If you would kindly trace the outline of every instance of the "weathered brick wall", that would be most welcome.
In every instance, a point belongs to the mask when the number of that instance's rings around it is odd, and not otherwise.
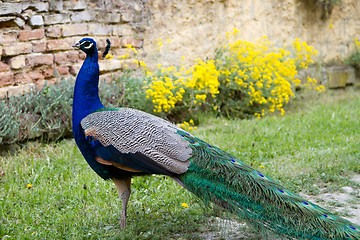
[[[59,75],[75,76],[79,69],[85,56],[82,52],[73,49],[72,45],[83,37],[87,36],[92,37],[98,42],[98,49],[102,50],[105,45],[105,41],[108,37],[112,43],[111,53],[117,56],[126,54],[125,45],[129,44],[140,49],[143,43],[142,24],[144,17],[141,1],[111,0],[29,0],[23,1],[0,1],[0,97],[20,93],[32,86],[37,85],[42,86],[45,81],[55,81]],[[122,69],[123,63],[119,60],[111,60],[101,59],[99,63],[101,68],[101,77],[106,77]]]

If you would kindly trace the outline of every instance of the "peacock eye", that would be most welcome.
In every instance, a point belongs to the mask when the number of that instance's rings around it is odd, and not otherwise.
[[[86,41],[82,43],[81,46],[86,49],[90,49],[92,47],[93,43],[89,41]]]

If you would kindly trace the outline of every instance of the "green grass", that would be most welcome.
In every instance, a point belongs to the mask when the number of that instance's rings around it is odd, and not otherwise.
[[[132,187],[133,192],[129,203],[128,226],[124,231],[117,228],[121,203],[113,184],[102,180],[93,172],[82,157],[72,139],[59,142],[46,145],[31,142],[13,155],[0,157],[0,169],[6,173],[0,180],[0,239],[203,239],[206,233],[218,231],[210,214],[227,218],[216,210],[206,210],[202,202],[165,176],[154,176],[135,178]],[[353,174],[360,173],[360,129],[359,125],[360,113],[360,91],[337,91],[301,100],[297,99],[287,110],[287,115],[283,117],[275,116],[257,120],[233,120],[217,118],[206,115],[201,117],[201,124],[194,134],[206,141],[223,149],[239,157],[256,168],[278,180],[286,187],[296,192],[304,192],[308,194],[317,194],[319,188],[327,188],[331,191],[336,191],[346,185],[357,189],[360,185],[349,180]],[[226,232],[226,223],[224,225],[220,232]],[[182,207],[181,203],[187,203],[189,208]],[[33,188],[27,188],[27,184],[31,184]],[[219,233],[219,238],[227,235]]]

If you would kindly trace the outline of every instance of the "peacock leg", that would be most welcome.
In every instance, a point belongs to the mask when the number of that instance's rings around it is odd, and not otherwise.
[[[122,199],[122,206],[120,219],[119,224],[121,228],[125,228],[126,224],[127,210],[127,206],[131,192],[131,177],[126,179],[121,180],[114,178],[112,179],[117,188],[118,194],[121,199]]]

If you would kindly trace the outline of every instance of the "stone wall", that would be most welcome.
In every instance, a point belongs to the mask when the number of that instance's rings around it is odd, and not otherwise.
[[[98,49],[103,50],[107,37],[112,41],[111,54],[118,56],[126,53],[125,45],[129,44],[140,49],[143,44],[143,6],[135,1],[123,1],[55,0],[32,0],[22,1],[16,0],[14,1],[0,1],[0,96],[16,94],[20,93],[34,85],[41,86],[47,81],[54,82],[59,75],[72,76],[76,75],[85,56],[82,52],[73,49],[72,45],[85,36],[94,38],[98,43]],[[107,77],[111,74],[121,70],[123,63],[119,60],[113,60],[101,59],[99,63],[101,70],[101,77]]]
[[[321,4],[321,0],[185,0],[181,1],[173,0],[150,0],[148,6],[153,14],[144,38],[144,51],[156,61],[165,62],[176,62],[183,56],[190,60],[198,58],[213,57],[215,49],[223,43],[227,32],[232,31],[235,26],[240,32],[239,36],[242,40],[255,41],[264,36],[277,45],[290,44],[296,37],[315,47],[319,52],[318,61],[342,60],[348,56],[353,49],[352,44],[355,38],[360,38],[360,0],[341,0],[330,9]],[[159,54],[154,46],[159,38],[163,39],[165,45]],[[165,43],[168,38],[173,40],[169,43]]]
[[[148,62],[176,64],[183,55],[188,61],[198,58],[213,57],[214,51],[224,41],[226,34],[235,27],[240,30],[240,39],[253,41],[266,36],[277,45],[290,44],[296,37],[313,46],[320,52],[317,61],[341,60],[347,57],[353,49],[352,44],[355,38],[360,38],[360,0],[342,0],[329,11],[319,5],[320,0],[150,0],[24,0],[12,0],[10,1],[0,1],[0,95],[19,93],[34,85],[43,85],[45,80],[55,81],[57,75],[75,76],[85,55],[72,49],[71,45],[85,36],[93,37],[97,41],[100,51],[105,45],[105,39],[109,37],[112,42],[111,53],[116,56],[126,54],[125,45],[130,44],[138,48],[143,48]],[[123,64],[119,59],[114,58],[110,60],[100,59],[101,78],[120,72]],[[156,43],[159,38],[163,39],[165,45],[159,52]],[[171,43],[166,43],[166,39],[172,39]]]

